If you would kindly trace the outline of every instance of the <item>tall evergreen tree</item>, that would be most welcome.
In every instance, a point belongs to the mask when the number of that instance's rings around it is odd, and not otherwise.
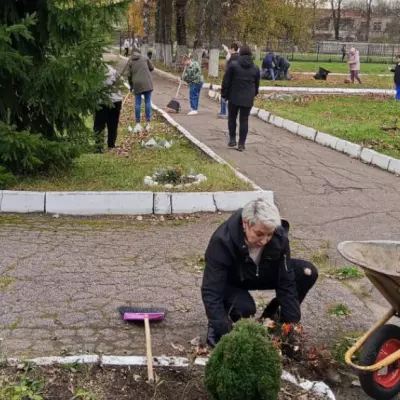
[[[120,20],[121,13],[127,5],[127,0],[3,0],[0,7],[0,165],[14,172],[23,173],[66,166],[77,153],[76,145],[87,140],[87,130],[84,119],[93,112],[101,100],[107,99],[107,90],[103,86],[106,75],[106,69],[102,57],[105,46],[109,43],[114,23]]]

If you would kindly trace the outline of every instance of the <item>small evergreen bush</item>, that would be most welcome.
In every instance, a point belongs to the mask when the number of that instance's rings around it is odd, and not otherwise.
[[[0,190],[2,190],[6,189],[15,183],[15,179],[13,175],[9,172],[6,171],[5,168],[4,168],[0,166]]]
[[[282,368],[280,358],[277,348],[269,338],[266,329],[255,321],[243,320],[237,323],[233,331],[221,339],[212,354],[205,370],[205,386],[212,400],[277,400],[280,389]]]

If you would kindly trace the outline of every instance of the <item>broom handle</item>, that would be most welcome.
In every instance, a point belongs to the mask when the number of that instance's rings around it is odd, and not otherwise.
[[[183,80],[183,76],[184,76],[186,70],[186,66],[185,65],[182,76],[180,79],[178,87],[175,98],[177,98],[179,94]]]
[[[154,382],[153,361],[152,353],[151,340],[150,325],[149,320],[150,319],[146,318],[144,320],[145,326],[146,346],[147,362],[148,376],[148,380],[150,383]]]

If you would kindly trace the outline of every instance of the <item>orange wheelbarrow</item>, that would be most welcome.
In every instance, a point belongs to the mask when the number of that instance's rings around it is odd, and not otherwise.
[[[367,277],[391,305],[390,309],[383,318],[379,321],[354,344],[347,352],[345,356],[346,363],[358,370],[360,383],[366,394],[377,400],[386,400],[393,399],[400,391],[400,327],[392,324],[386,324],[393,316],[400,317],[400,242],[394,241],[370,241],[360,242],[351,241],[338,244],[338,249],[341,255],[350,262],[362,267]],[[358,365],[353,363],[353,355],[361,349]]]

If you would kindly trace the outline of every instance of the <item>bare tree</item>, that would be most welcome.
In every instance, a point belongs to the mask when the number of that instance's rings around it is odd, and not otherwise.
[[[313,12],[312,25],[312,37],[315,38],[316,34],[317,13],[318,9],[325,4],[325,0],[311,0],[311,4]]]
[[[176,28],[177,51],[176,58],[176,66],[180,63],[181,56],[187,54],[187,33],[186,26],[187,14],[187,10],[188,0],[175,0],[175,6]]]
[[[340,25],[342,14],[342,10],[343,0],[330,0],[330,3],[332,12],[332,16],[334,27],[335,40],[339,40],[340,38]]]
[[[368,41],[369,41],[369,37],[371,29],[371,19],[373,10],[373,6],[374,0],[365,0],[365,13],[366,19],[365,36],[365,40]]]

